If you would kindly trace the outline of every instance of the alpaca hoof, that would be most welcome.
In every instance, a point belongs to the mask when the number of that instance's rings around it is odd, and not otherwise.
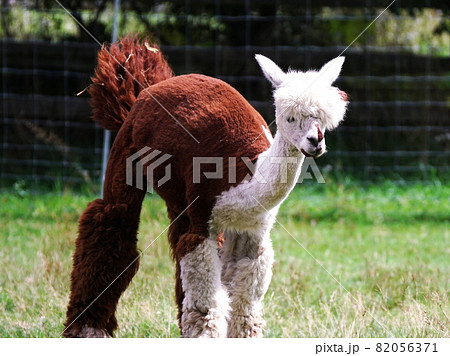
[[[84,326],[80,329],[76,331],[66,331],[64,334],[65,337],[78,338],[108,338],[108,335],[106,331],[102,329],[99,329],[85,325],[82,325]]]
[[[228,332],[228,338],[259,338],[263,337],[263,330],[265,326],[265,321],[261,317],[249,315],[250,316],[232,316],[229,327]]]
[[[227,322],[225,316],[219,311],[215,309],[210,309],[208,313],[203,313],[197,310],[193,310],[185,311],[182,317],[182,338],[220,338],[226,336]]]

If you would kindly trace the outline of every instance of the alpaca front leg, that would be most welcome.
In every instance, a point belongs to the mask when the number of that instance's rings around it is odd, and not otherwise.
[[[229,306],[228,294],[221,284],[221,262],[218,256],[217,248],[218,250],[217,242],[209,239],[205,239],[193,250],[185,255],[180,261],[180,275],[184,296],[182,305],[181,326],[181,331],[182,337],[226,337],[227,331],[227,321]]]
[[[273,252],[270,236],[266,233],[261,235],[242,234],[226,236],[222,258],[223,259],[222,280],[226,287],[229,293],[231,310],[228,328],[228,337],[261,337],[265,324],[262,314],[262,304],[263,298],[269,286],[272,274]]]

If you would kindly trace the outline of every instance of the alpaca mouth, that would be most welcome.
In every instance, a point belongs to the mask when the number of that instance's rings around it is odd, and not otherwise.
[[[317,151],[313,153],[309,153],[307,152],[303,149],[301,149],[301,152],[307,157],[317,158],[319,157],[327,151],[325,150],[323,150]]]

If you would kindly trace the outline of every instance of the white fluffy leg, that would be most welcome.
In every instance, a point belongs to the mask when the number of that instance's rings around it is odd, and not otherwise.
[[[228,337],[261,337],[265,323],[262,317],[262,301],[270,283],[272,274],[271,270],[273,262],[273,251],[270,238],[268,234],[261,236],[251,236],[242,234],[235,236],[226,236],[224,251],[222,257],[224,265],[222,272],[222,280],[228,289],[230,296],[231,313],[228,328]]]
[[[218,256],[216,241],[207,239],[197,246],[195,250],[183,257],[180,262],[182,287],[185,294],[183,305],[181,321],[181,332],[183,337],[226,337],[227,331],[227,320],[229,309],[229,302],[228,295],[221,283],[220,272],[221,274],[221,262]]]

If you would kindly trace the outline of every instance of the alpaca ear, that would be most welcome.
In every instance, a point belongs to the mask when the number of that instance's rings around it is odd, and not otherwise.
[[[345,57],[341,56],[335,58],[328,62],[320,69],[319,74],[321,76],[323,76],[324,80],[328,81],[330,85],[337,79],[341,71],[342,66],[345,60]]]
[[[256,53],[255,57],[265,76],[272,84],[274,88],[278,88],[284,80],[286,75],[273,61],[266,57]]]

